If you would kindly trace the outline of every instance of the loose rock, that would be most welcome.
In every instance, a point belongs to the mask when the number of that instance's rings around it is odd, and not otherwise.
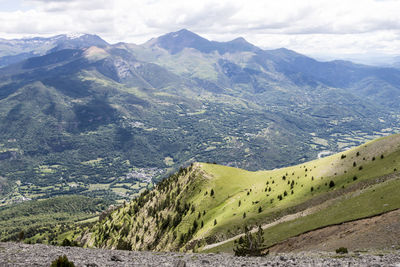
[[[261,257],[236,257],[230,254],[206,254],[178,253],[170,252],[166,253],[142,251],[126,251],[99,249],[94,249],[71,247],[67,249],[63,247],[49,246],[41,244],[30,245],[10,242],[4,243],[0,243],[0,266],[10,267],[19,266],[44,266],[48,267],[50,263],[60,256],[64,255],[78,267],[103,267],[138,266],[161,267],[165,266],[172,267],[223,266],[235,267],[244,266],[248,267],[259,266],[334,266],[400,266],[400,250],[376,251],[372,251],[368,253],[360,253],[357,255],[350,253],[345,257],[338,257],[335,252],[309,252],[272,254]]]
[[[113,255],[111,257],[111,261],[122,261],[122,260],[119,256]]]
[[[186,262],[182,260],[180,260],[176,263],[175,267],[186,267]]]

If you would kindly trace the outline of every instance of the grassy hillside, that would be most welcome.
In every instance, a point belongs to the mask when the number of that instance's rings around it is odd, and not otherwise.
[[[361,192],[358,191],[347,194],[335,201],[325,208],[309,215],[275,225],[264,230],[265,246],[271,246],[287,239],[291,237],[327,226],[355,220],[381,214],[393,210],[400,208],[400,195],[396,193],[400,187],[400,175],[397,175],[396,179],[387,181],[381,184],[374,185]],[[232,252],[235,245],[234,241],[231,241],[209,249],[205,249],[204,252]]]
[[[303,217],[298,220],[305,220],[302,226],[296,227],[289,226],[290,232],[283,228],[285,224],[278,224],[277,234],[275,238],[266,237],[270,245],[283,239],[322,226],[372,215],[400,207],[400,203],[395,194],[399,184],[397,169],[400,169],[400,135],[394,135],[373,141],[342,153],[291,167],[267,171],[250,172],[240,169],[212,164],[196,163],[158,184],[154,190],[145,192],[137,199],[108,215],[105,220],[95,225],[86,236],[85,244],[89,246],[137,249],[174,250],[178,249],[189,250],[194,249],[223,240],[241,233],[244,225],[252,226],[269,223],[286,215],[304,211],[312,217]],[[388,195],[387,205],[383,205],[379,198]],[[232,243],[226,249],[232,249]],[[332,209],[333,214],[327,214]],[[280,235],[281,231],[287,234]]]

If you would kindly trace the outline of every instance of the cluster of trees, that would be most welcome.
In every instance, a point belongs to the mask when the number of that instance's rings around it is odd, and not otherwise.
[[[186,201],[187,191],[196,189],[191,182],[195,180],[196,174],[191,172],[193,165],[186,168],[180,168],[178,172],[170,176],[156,185],[155,190],[143,192],[139,197],[131,201],[130,205],[123,209],[117,210],[107,216],[112,225],[109,228],[108,224],[98,224],[92,231],[97,231],[98,235],[95,241],[96,245],[101,246],[110,236],[114,236],[118,237],[118,247],[130,249],[132,247],[139,249],[153,249],[160,245],[160,242],[173,242],[177,248],[184,246],[190,241],[195,233],[205,225],[201,217],[205,215],[206,211],[196,211],[195,204]],[[190,226],[183,233],[181,229],[177,230],[183,220],[188,218],[192,218]],[[210,198],[216,193],[212,188],[210,192]],[[188,180],[183,182],[179,180],[185,176]],[[194,216],[187,217],[193,214]]]

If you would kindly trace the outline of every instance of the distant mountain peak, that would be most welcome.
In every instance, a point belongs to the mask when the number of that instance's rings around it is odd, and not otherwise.
[[[191,36],[195,36],[200,37],[200,36],[193,32],[187,29],[184,28],[178,31],[170,33],[173,34],[184,35]]]
[[[207,40],[197,34],[186,29],[182,29],[180,30],[175,32],[171,32],[163,35],[157,38],[158,39],[165,39],[169,38],[182,39],[202,39]]]
[[[88,34],[83,33],[69,33],[64,35],[66,36],[66,37],[70,39],[76,39],[81,37]]]
[[[229,47],[231,51],[250,51],[254,52],[260,50],[262,50],[261,49],[247,41],[246,39],[242,37],[239,37],[225,43],[230,45],[230,47]]]
[[[9,40],[0,38],[0,42],[3,49],[2,51],[4,56],[0,56],[0,67],[16,63],[32,57],[40,56],[65,49],[77,49],[88,48],[92,46],[102,47],[103,48],[108,46],[109,44],[99,36],[94,34],[78,33],[62,34],[49,37],[33,37],[17,39],[11,39]]]
[[[185,48],[194,48],[203,52],[203,50],[209,51],[211,47],[211,42],[204,38],[186,29],[182,29],[175,32],[168,33],[149,41],[144,45],[152,46],[156,45],[157,46],[167,50],[172,54],[178,53]]]
[[[241,37],[237,37],[239,38],[236,38],[229,42],[242,43],[248,43],[246,39],[245,41],[245,38]]]
[[[63,35],[68,39],[68,40],[73,41],[91,42],[96,42],[98,46],[99,45],[105,45],[103,46],[109,45],[108,43],[99,36],[95,34],[79,33],[72,33]]]
[[[248,51],[255,51],[260,49],[248,42],[242,37],[240,37],[228,42],[224,42],[210,41],[204,38],[197,34],[186,29],[181,29],[181,30],[163,35],[157,38],[153,39],[146,43],[148,46],[152,46],[156,45],[167,50],[172,54],[180,53],[184,48],[193,48],[201,52],[206,53],[210,53],[214,51],[217,51],[222,54],[227,52]]]
[[[93,46],[100,47],[105,47],[109,45],[107,42],[97,35],[91,34],[87,34],[76,33],[72,34],[65,34],[57,36],[56,37],[55,46],[49,51],[50,53],[56,51],[64,49],[65,49],[88,48]]]

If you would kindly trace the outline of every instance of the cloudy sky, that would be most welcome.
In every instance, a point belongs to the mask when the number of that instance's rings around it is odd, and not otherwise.
[[[365,56],[400,55],[400,1],[396,0],[277,0],[124,0],[0,0],[0,38],[17,38],[29,36],[47,36],[64,33],[95,33],[111,43],[122,41],[140,44],[155,36],[185,28],[195,32],[209,39],[220,41],[230,40],[240,36],[263,48],[272,48],[285,47],[309,55],[326,57]]]

